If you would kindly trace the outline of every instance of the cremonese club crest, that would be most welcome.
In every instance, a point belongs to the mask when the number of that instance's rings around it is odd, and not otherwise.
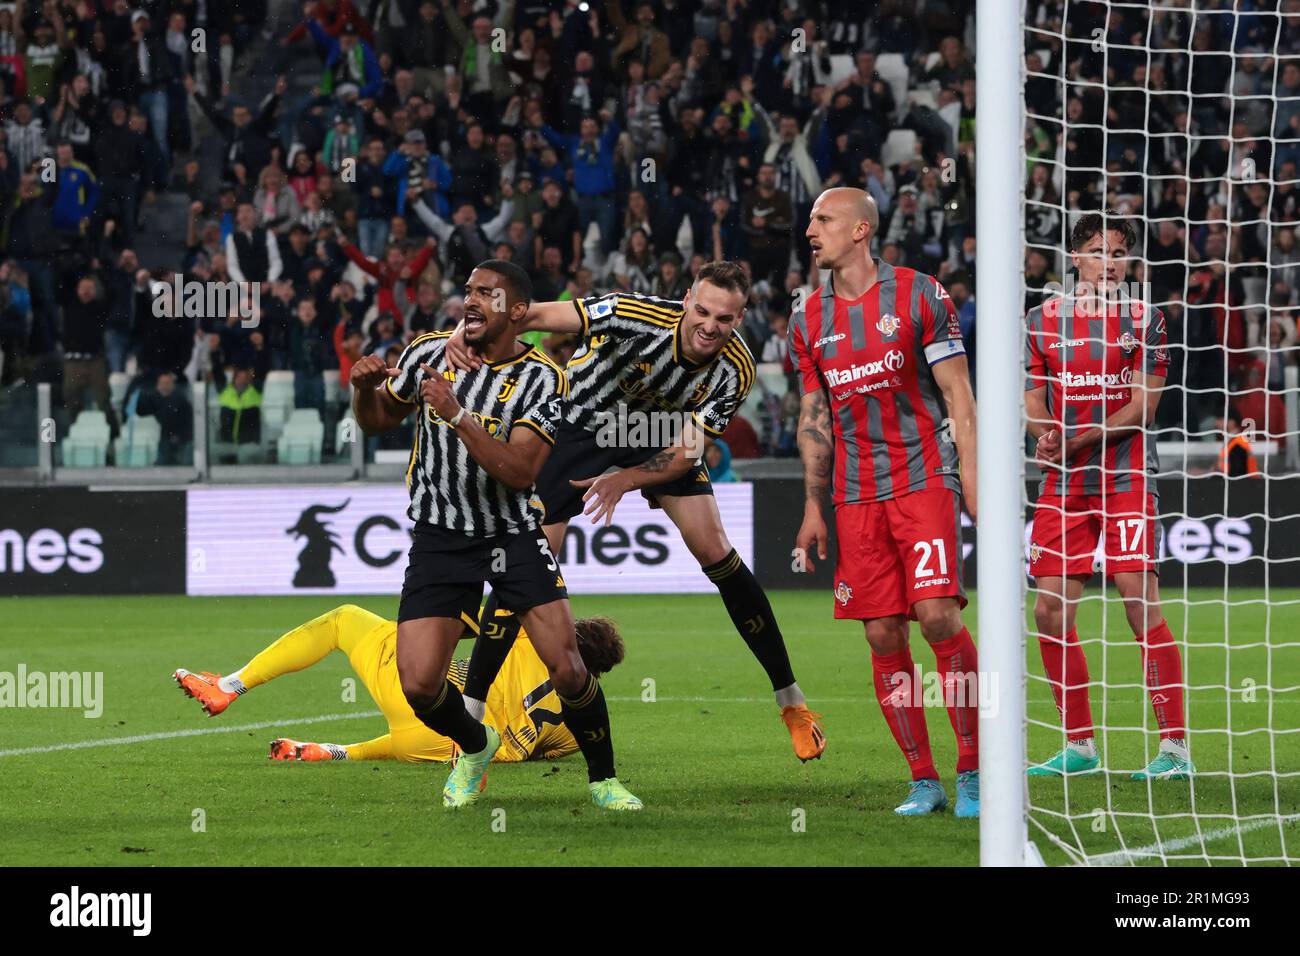
[[[846,582],[841,581],[837,585],[834,592],[836,600],[843,606],[847,606],[848,602],[852,599],[852,590]]]
[[[901,321],[898,316],[887,313],[881,317],[876,326],[883,336],[891,336],[897,331],[901,324]]]

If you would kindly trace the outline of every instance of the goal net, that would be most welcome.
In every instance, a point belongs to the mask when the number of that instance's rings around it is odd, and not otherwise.
[[[1248,4],[1175,0],[1146,3],[1027,0],[1022,7],[1024,339],[1036,340],[1026,370],[1025,561],[1050,572],[1026,580],[1025,748],[1028,765],[1044,765],[1057,754],[1070,773],[1055,776],[1047,765],[1026,779],[1028,835],[1048,864],[1129,865],[1300,863],[1300,477],[1296,321],[1300,300],[1300,2],[1276,0]],[[1075,265],[1071,243],[1081,220],[1098,211],[1106,215],[1095,266]],[[1126,392],[1140,405],[1145,437],[1102,424],[1098,443],[1087,448],[1086,432],[1115,417]],[[1060,464],[1040,464],[1035,432],[1061,426],[1067,442]],[[1118,281],[1089,289],[1087,271],[1118,254]],[[1033,390],[1064,393],[1053,414],[1034,416]],[[1144,520],[1142,489],[1156,498],[1154,528]],[[1158,593],[1147,589],[1142,556],[1158,570]],[[1142,440],[1159,463],[1144,481]],[[1195,767],[1189,779],[1177,779],[1184,758]],[[1039,504],[1041,475],[1055,476]],[[1115,242],[1131,227],[1132,248]]]

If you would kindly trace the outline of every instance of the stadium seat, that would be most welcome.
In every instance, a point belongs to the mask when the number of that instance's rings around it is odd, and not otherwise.
[[[136,416],[128,420],[114,444],[115,454],[115,462],[118,467],[134,468],[151,467],[156,463],[158,448],[161,438],[161,427],[157,419],[151,416]]]
[[[763,435],[763,423],[765,415],[764,408],[764,400],[761,392],[752,391],[741,405],[737,412],[742,417],[748,420],[758,435]]]
[[[876,71],[885,82],[889,84],[894,97],[896,108],[895,113],[901,117],[907,108],[907,95],[909,80],[909,70],[903,55],[894,53],[886,53],[878,56],[876,60]]]
[[[1268,278],[1263,276],[1242,277],[1242,304],[1249,306],[1261,306],[1267,302],[1267,296]]]
[[[79,413],[73,428],[90,426],[108,428],[107,416],[105,412],[97,409],[84,409]]]
[[[61,444],[64,467],[74,468],[81,467],[103,467],[106,463],[107,451],[110,441],[110,430],[105,413],[93,410],[86,410],[81,412]]]
[[[916,155],[917,134],[911,130],[893,130],[888,136],[882,148],[880,161],[884,167],[891,168],[901,163],[914,159]]]
[[[830,67],[827,85],[834,87],[842,81],[856,73],[856,64],[853,54],[831,54],[830,59]]]
[[[756,365],[757,381],[761,388],[772,392],[779,396],[785,394],[788,390],[788,381],[782,362],[763,362]]]
[[[340,381],[338,368],[324,369],[321,374],[323,381],[325,402],[327,406],[341,404],[347,397],[346,390]]]
[[[589,225],[584,237],[583,246],[584,262],[588,263],[595,271],[603,268],[605,259],[601,242],[601,231],[598,223],[593,220]]]
[[[908,103],[912,106],[924,106],[935,110],[939,109],[938,101],[933,91],[925,88],[920,88],[915,90],[910,91],[908,95]]]
[[[261,413],[263,443],[269,446],[275,442],[294,406],[294,373],[290,371],[273,371],[268,374],[263,387]]]
[[[303,418],[287,422],[277,441],[278,460],[280,464],[299,465],[320,464],[324,433],[324,426],[317,416],[315,421]],[[300,410],[296,412],[308,411],[314,414],[315,410]]]

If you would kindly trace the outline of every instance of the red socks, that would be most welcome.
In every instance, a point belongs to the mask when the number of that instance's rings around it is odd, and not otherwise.
[[[918,675],[909,650],[905,649],[899,653],[887,655],[872,654],[872,666],[875,690],[885,719],[910,768],[913,780],[938,779],[930,749]]]
[[[1076,628],[1065,634],[1063,638],[1039,636],[1040,649],[1045,670],[1070,742],[1093,737],[1093,730],[1089,694],[1089,673],[1086,657],[1080,645]]]
[[[1181,655],[1166,620],[1162,620],[1159,625],[1147,632],[1142,649],[1144,676],[1161,739],[1170,738],[1182,738],[1186,736],[1183,699],[1184,691]]]
[[[1043,664],[1069,739],[1073,741],[1093,737],[1093,728],[1089,697],[1089,673],[1086,659],[1078,640],[1077,630],[1072,630],[1060,638],[1039,636]],[[1149,631],[1142,643],[1143,673],[1161,738],[1182,738],[1186,733],[1184,718],[1184,690],[1181,655],[1166,620]]]
[[[957,773],[978,770],[978,668],[977,651],[967,628],[963,627],[960,631],[945,640],[930,645],[936,656],[937,668],[943,679],[944,700],[956,738],[958,755]]]

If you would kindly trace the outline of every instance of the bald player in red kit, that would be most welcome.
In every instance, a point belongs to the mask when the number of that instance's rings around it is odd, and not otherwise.
[[[883,714],[912,772],[911,791],[895,813],[917,816],[945,809],[948,800],[931,756],[919,678],[909,650],[909,620],[916,620],[935,654],[958,750],[956,817],[979,817],[977,653],[960,613],[967,602],[962,586],[961,501],[976,516],[976,410],[957,316],[949,295],[934,277],[872,258],[869,247],[879,227],[879,215],[872,197],[860,189],[836,188],[824,191],[813,206],[807,235],[818,270],[830,270],[830,277],[792,318],[788,335],[802,390],[798,440],[807,491],[804,519],[796,542],[810,571],[813,551],[825,560],[828,531],[822,510],[828,490],[834,503],[838,553],[834,589],[836,618],[863,620],[871,655],[875,689]]]
[[[1025,405],[1027,424],[1043,474],[1034,512],[1029,571],[1038,589],[1034,610],[1043,662],[1061,717],[1066,740],[1061,752],[1029,769],[1030,776],[1088,774],[1100,769],[1090,709],[1088,665],[1075,626],[1076,609],[1093,568],[1099,538],[1104,544],[1104,572],[1123,601],[1128,623],[1142,650],[1143,673],[1160,737],[1158,751],[1147,767],[1131,775],[1138,780],[1180,780],[1195,774],[1186,739],[1181,654],[1162,611],[1158,587],[1159,526],[1155,475],[1159,467],[1148,428],[1154,420],[1169,366],[1164,318],[1160,311],[1118,294],[1137,235],[1128,220],[1089,213],[1079,218],[1071,234],[1071,258],[1079,279],[1075,294],[1050,298],[1027,314]]]

